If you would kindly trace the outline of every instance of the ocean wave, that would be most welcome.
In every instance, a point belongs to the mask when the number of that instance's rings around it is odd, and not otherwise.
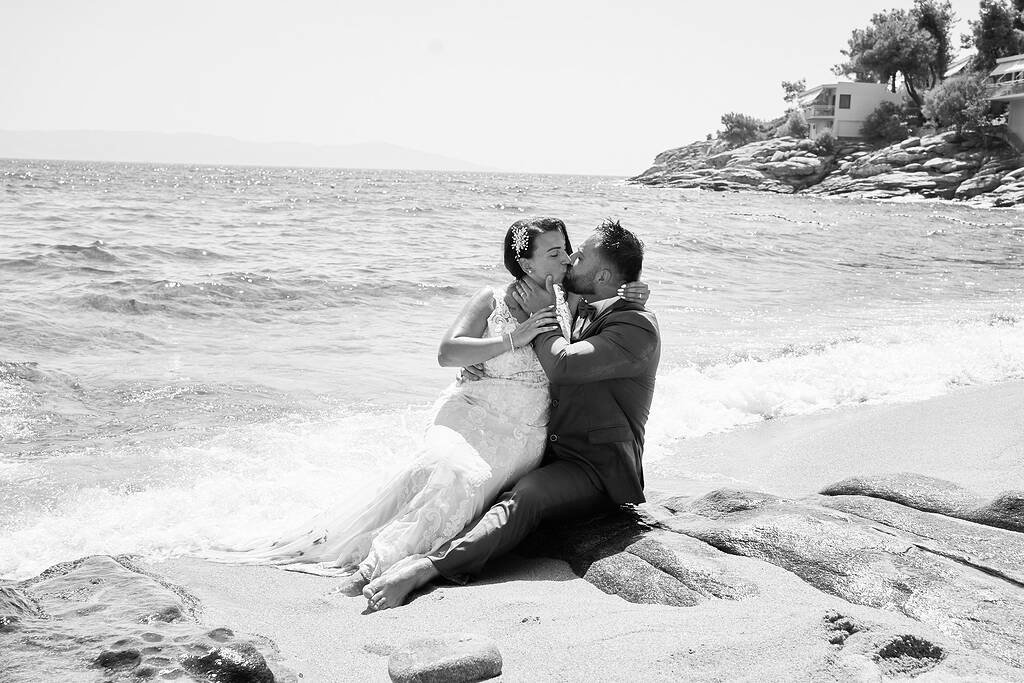
[[[53,245],[53,249],[63,254],[69,254],[83,257],[89,260],[108,262],[113,262],[118,260],[117,256],[103,248],[104,242],[100,241],[96,241],[87,246],[71,244],[61,244]]]
[[[785,346],[765,357],[734,358],[701,366],[676,367],[660,373],[648,429],[651,457],[663,457],[676,439],[694,438],[781,417],[810,414],[861,403],[909,402],[934,397],[962,386],[993,383],[1024,378],[1024,330],[1015,315],[997,313],[978,320],[943,325],[917,326],[890,326],[827,342],[798,346]]]
[[[105,312],[133,315],[140,315],[158,312],[165,312],[169,310],[169,306],[148,303],[132,298],[125,298],[99,294],[86,294],[70,299],[76,307]]]
[[[37,362],[17,362],[0,360],[0,442],[8,444],[29,438],[34,434],[40,423],[45,424],[51,422],[50,416],[43,408],[45,395],[53,393],[47,385],[57,383],[57,378],[50,377],[39,369]]]
[[[224,308],[235,308],[243,317],[257,313],[262,319],[269,311],[297,311],[326,310],[350,306],[373,305],[383,300],[427,301],[435,299],[468,296],[471,290],[462,286],[383,277],[369,268],[365,282],[354,277],[344,282],[325,277],[280,278],[252,272],[232,272],[219,274],[210,279],[191,282],[186,281],[137,279],[100,282],[94,280],[76,288],[85,291],[64,293],[60,298],[73,308],[125,315],[163,315],[189,318],[222,316]]]
[[[16,499],[22,507],[0,525],[0,577],[25,578],[60,560],[92,554],[138,553],[154,557],[187,554],[215,544],[228,544],[248,538],[254,530],[285,530],[342,501],[357,505],[414,456],[429,412],[424,408],[399,412],[345,410],[309,421],[291,417],[227,430],[217,437],[196,444],[146,449],[127,447],[99,454],[85,451],[63,461],[8,463],[0,470],[0,497],[7,488],[28,491]]]

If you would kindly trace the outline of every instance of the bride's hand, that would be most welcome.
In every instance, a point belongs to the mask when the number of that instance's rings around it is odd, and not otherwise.
[[[544,332],[560,329],[554,306],[549,306],[532,315],[512,332],[512,340],[516,349],[529,344],[535,337]]]
[[[642,305],[646,304],[650,295],[650,288],[644,281],[636,281],[622,285],[617,292],[618,296],[628,301],[640,303]]]

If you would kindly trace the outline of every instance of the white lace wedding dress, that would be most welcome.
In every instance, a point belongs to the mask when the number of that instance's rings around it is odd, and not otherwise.
[[[356,569],[371,580],[403,558],[430,554],[456,535],[493,502],[497,495],[539,464],[544,450],[549,395],[546,377],[530,345],[485,361],[485,378],[453,384],[443,392],[436,403],[433,424],[427,429],[421,454],[410,466],[382,487],[367,506],[358,510],[328,510],[299,530],[262,547],[216,555],[213,559],[242,563],[286,564],[292,569],[327,574],[352,572]],[[505,303],[503,291],[493,290],[494,310],[488,317],[486,336],[500,336],[515,329],[518,324]],[[569,339],[571,317],[561,290],[556,290],[557,310],[562,333]]]

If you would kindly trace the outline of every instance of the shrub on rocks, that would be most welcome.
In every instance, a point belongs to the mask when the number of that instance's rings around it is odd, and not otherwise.
[[[831,130],[827,129],[817,135],[814,140],[815,144],[816,152],[823,155],[831,155],[835,153],[838,146],[835,134]]]
[[[910,134],[910,129],[902,119],[900,106],[892,102],[881,102],[866,118],[860,130],[862,136],[869,141],[891,143],[899,142],[908,138]]]
[[[798,109],[793,109],[789,113],[784,123],[776,129],[776,136],[781,137],[787,136],[799,138],[807,138],[810,128],[802,111]]]
[[[990,104],[986,96],[986,87],[982,76],[972,74],[949,78],[924,94],[923,114],[941,127],[953,127],[958,138],[966,130],[982,131],[990,125],[988,115]]]
[[[764,138],[761,130],[762,122],[754,117],[744,114],[731,112],[721,116],[721,122],[725,128],[718,136],[732,146],[738,147]]]

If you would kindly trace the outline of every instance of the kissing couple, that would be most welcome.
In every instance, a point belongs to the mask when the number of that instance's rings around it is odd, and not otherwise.
[[[243,549],[217,554],[212,558],[227,562],[281,564],[298,571],[347,576],[343,592],[367,597],[369,611],[399,607],[414,590],[440,577],[461,584],[482,571],[488,561],[514,548],[543,521],[556,518],[585,518],[620,504],[644,502],[641,454],[660,355],[660,334],[656,317],[644,307],[650,291],[639,279],[643,264],[644,244],[617,221],[604,221],[573,251],[564,222],[552,217],[514,222],[503,239],[504,263],[514,280],[503,291],[484,287],[469,300],[441,341],[438,356],[441,366],[463,367],[458,380],[440,395],[419,456],[363,506],[328,510],[293,533]]]

